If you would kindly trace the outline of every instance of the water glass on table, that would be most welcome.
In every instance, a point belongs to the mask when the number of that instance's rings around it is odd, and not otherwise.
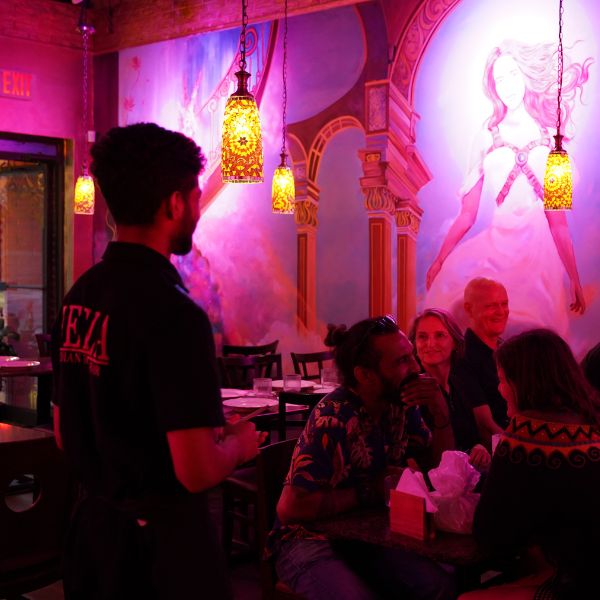
[[[253,390],[256,396],[272,396],[272,378],[254,378],[253,383]]]
[[[324,367],[321,371],[321,387],[337,387],[338,383],[338,378],[337,369],[330,367]]]
[[[283,386],[283,390],[287,392],[292,392],[299,393],[301,390],[301,374],[288,374],[284,375]]]

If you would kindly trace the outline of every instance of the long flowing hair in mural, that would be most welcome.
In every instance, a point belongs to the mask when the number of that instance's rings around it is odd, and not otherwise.
[[[462,307],[463,290],[467,282],[478,275],[502,282],[509,293],[511,315],[509,323],[510,333],[534,326],[550,327],[563,335],[568,335],[568,308],[577,313],[583,313],[586,307],[565,212],[545,212],[543,208],[543,174],[556,123],[556,45],[551,43],[527,44],[508,39],[489,53],[483,76],[483,92],[492,103],[492,112],[474,141],[468,172],[460,191],[461,207],[427,273],[425,306],[450,309],[464,325],[465,317]],[[566,56],[563,83],[562,119],[569,137],[574,134],[573,112],[589,76],[589,68],[593,61],[591,56],[581,63],[572,62]],[[493,215],[489,226],[469,240],[461,241],[476,221],[481,202],[493,204]],[[570,284],[570,300],[565,289],[565,273]]]

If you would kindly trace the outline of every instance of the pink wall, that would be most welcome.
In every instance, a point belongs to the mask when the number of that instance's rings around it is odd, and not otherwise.
[[[78,141],[82,136],[81,107],[81,51],[9,38],[0,37],[0,67],[33,74],[31,100],[14,99],[0,96],[0,131],[68,139],[75,142],[75,174],[79,169],[80,153]],[[72,240],[73,250],[73,277],[77,276],[91,265],[92,219],[84,216],[75,218]],[[70,231],[66,231],[65,257],[69,256]],[[65,197],[72,193],[72,189],[65,189]],[[70,271],[71,265],[66,265],[66,273]],[[67,176],[66,186],[72,185]],[[68,162],[74,157],[67,157]]]

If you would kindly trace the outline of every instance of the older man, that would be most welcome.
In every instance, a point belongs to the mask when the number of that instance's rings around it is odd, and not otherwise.
[[[409,341],[389,316],[360,321],[348,330],[341,328],[332,329],[325,343],[335,347],[335,360],[343,383],[341,387],[324,398],[314,409],[295,449],[291,465],[277,509],[279,521],[271,537],[279,577],[295,591],[308,599],[363,600],[386,597],[407,597],[423,599],[453,598],[453,581],[446,571],[432,561],[399,549],[387,549],[359,543],[351,545],[331,542],[312,530],[309,522],[361,506],[383,505],[385,469],[404,467],[412,445],[430,446],[435,456],[454,444],[447,406],[434,379],[418,375],[419,370]],[[414,405],[426,403],[433,417],[434,429],[430,434]]]
[[[499,382],[494,357],[494,352],[498,346],[506,326],[509,314],[509,304],[507,292],[503,285],[493,280],[480,277],[470,281],[464,289],[464,307],[469,319],[469,326],[465,334],[465,352],[463,366],[468,375],[465,379],[467,399],[471,405],[482,439],[487,446],[491,447],[491,436],[504,430],[508,422],[506,403],[498,391]]]

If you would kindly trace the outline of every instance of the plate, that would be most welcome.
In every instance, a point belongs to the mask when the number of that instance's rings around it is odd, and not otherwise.
[[[3,368],[28,368],[37,366],[41,365],[39,361],[31,360],[26,360],[19,359],[0,364]]]
[[[278,401],[276,398],[254,397],[247,397],[243,398],[239,398],[227,399],[223,401],[223,405],[232,408],[239,410],[252,410],[263,407],[271,407],[278,406]]]
[[[301,380],[301,389],[305,391],[315,386],[317,382],[305,380]],[[284,384],[284,380],[273,380],[272,385],[272,389],[283,390]]]
[[[1,355],[0,358],[0,365],[2,365],[6,363],[14,361],[19,360],[19,357],[17,356],[9,356]]]
[[[313,392],[319,393],[323,393],[327,394],[335,390],[339,386],[335,385],[318,385],[314,387]]]
[[[228,399],[237,398],[245,396],[249,392],[246,390],[230,388],[221,388],[221,399]]]

